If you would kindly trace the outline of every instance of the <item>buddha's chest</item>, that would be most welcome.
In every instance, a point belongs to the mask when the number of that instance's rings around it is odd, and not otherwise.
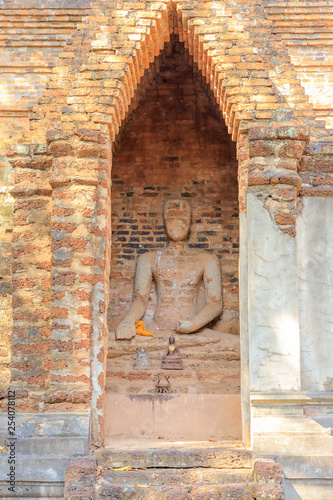
[[[187,286],[193,287],[199,283],[202,277],[202,270],[198,264],[197,260],[195,258],[187,256],[172,256],[164,255],[157,258],[153,271],[154,278],[157,283],[167,285],[168,283],[173,286],[178,285],[182,287]]]

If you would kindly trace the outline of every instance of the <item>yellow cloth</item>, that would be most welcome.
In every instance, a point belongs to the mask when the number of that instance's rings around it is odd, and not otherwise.
[[[155,335],[149,332],[145,329],[144,322],[141,320],[135,323],[136,330],[136,334],[139,335],[146,336],[150,337],[155,338]]]

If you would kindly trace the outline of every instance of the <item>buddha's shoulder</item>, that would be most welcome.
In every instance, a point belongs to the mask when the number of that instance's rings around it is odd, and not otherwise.
[[[142,264],[146,264],[150,263],[155,262],[156,258],[158,254],[158,251],[154,250],[150,251],[148,251],[138,256],[138,263]]]
[[[191,255],[195,256],[196,258],[201,259],[205,262],[214,262],[218,263],[219,261],[218,257],[213,253],[209,251],[201,249],[202,248],[191,247],[189,250]]]

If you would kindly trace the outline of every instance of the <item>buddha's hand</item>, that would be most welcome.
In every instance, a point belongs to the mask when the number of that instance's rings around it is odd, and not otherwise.
[[[191,333],[194,331],[193,326],[190,320],[182,320],[184,321],[180,321],[176,329],[176,332],[179,333]]]
[[[133,338],[136,334],[136,328],[134,323],[125,319],[118,325],[115,334],[117,340],[129,339]]]

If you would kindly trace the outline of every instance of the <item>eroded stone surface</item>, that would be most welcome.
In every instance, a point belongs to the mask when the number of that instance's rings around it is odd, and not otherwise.
[[[333,366],[332,362],[333,342],[333,323],[332,319],[333,297],[333,199],[310,198],[304,200],[303,213],[299,215],[297,225],[299,235],[298,256],[299,274],[301,349],[301,371],[302,383],[304,390],[333,392]]]
[[[193,468],[197,467],[206,468],[229,468],[238,469],[242,468],[249,469],[252,465],[252,455],[250,451],[245,449],[240,442],[229,443],[231,444],[215,443],[205,443],[199,446],[195,443],[185,446],[181,444],[175,444],[167,446],[160,443],[158,447],[153,447],[144,445],[139,449],[135,446],[124,448],[119,447],[112,449],[97,450],[95,453],[98,463],[105,468],[115,468],[124,466],[128,466],[141,469],[154,467],[159,468],[169,467],[178,468]]]
[[[240,393],[240,345],[238,336],[217,332],[209,329],[205,329],[193,335],[176,335],[176,341],[181,353],[183,364],[183,370],[170,370],[169,374],[171,378],[171,393],[213,394],[211,393],[236,394]],[[107,369],[107,382],[106,389],[107,393],[134,394],[155,393],[157,375],[162,374],[161,363],[168,337],[168,332],[161,332],[157,330],[151,330],[157,335],[155,339],[137,336],[129,342],[119,342],[114,339],[114,334],[110,333]],[[148,353],[151,363],[151,370],[134,370],[134,366],[137,350],[143,348]]]
[[[136,499],[193,500],[254,500],[256,493],[260,499],[284,500],[283,491],[277,486],[283,483],[281,468],[273,461],[266,460],[265,465],[260,468],[257,460],[257,472],[253,476],[253,463],[251,453],[238,443],[211,443],[207,442],[196,448],[190,445],[170,444],[166,446],[161,445],[150,448],[143,444],[142,448],[128,446],[123,448],[96,451],[95,455],[98,463],[98,477],[96,487],[98,498]],[[130,470],[121,470],[120,467],[125,467],[130,464]],[[272,482],[272,473],[276,474]]]
[[[157,288],[157,302],[153,320],[155,326],[159,329],[167,328],[180,333],[194,333],[218,316],[222,311],[222,297],[220,267],[217,258],[212,254],[188,247],[186,242],[191,224],[191,204],[187,201],[182,199],[166,200],[164,207],[164,218],[165,228],[169,241],[168,247],[160,251],[148,252],[139,257],[137,264],[134,289],[133,301],[127,314],[116,330],[116,339],[129,339],[136,335],[135,323],[142,318],[147,308],[151,287],[152,280],[154,280]],[[203,280],[205,290],[206,304],[199,311],[198,304],[198,296],[199,286]]]
[[[263,203],[254,193],[248,193],[248,266],[249,270],[248,283],[249,310],[248,314],[250,369],[251,391],[296,390],[300,389],[300,350],[299,327],[298,298],[298,284],[296,264],[296,244],[293,237],[280,231],[273,222],[268,211],[264,208]]]

